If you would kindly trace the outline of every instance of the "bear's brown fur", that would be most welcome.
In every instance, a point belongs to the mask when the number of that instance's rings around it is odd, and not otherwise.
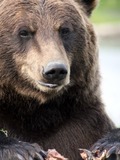
[[[9,135],[17,138],[23,141],[36,142],[46,150],[49,148],[54,148],[70,160],[75,160],[79,159],[78,148],[89,148],[100,138],[106,133],[111,130],[114,126],[105,113],[101,98],[99,86],[100,81],[98,61],[98,49],[96,41],[96,36],[93,27],[88,18],[93,9],[96,5],[96,0],[43,0],[0,0],[0,127],[8,130]],[[59,76],[63,75],[66,77],[60,79],[53,77],[54,72],[50,72],[50,77],[52,73],[52,78],[45,78],[43,72],[50,67],[54,63],[63,65],[65,69],[61,71]]]

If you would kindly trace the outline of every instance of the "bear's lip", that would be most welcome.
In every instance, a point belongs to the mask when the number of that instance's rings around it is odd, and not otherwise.
[[[42,82],[43,81],[38,81],[38,83],[42,86],[50,88],[55,88],[59,86],[58,84],[54,84]]]

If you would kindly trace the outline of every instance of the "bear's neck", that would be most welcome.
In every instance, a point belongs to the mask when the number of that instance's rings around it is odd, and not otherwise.
[[[62,95],[55,98],[49,101],[44,104],[40,104],[37,101],[32,99],[24,98],[16,93],[13,92],[12,97],[8,94],[4,100],[5,101],[1,100],[0,107],[0,117],[1,125],[0,127],[2,127],[15,134],[16,135],[24,135],[27,133],[31,134],[35,133],[39,133],[39,135],[44,137],[44,135],[51,127],[51,133],[55,132],[57,128],[61,126],[71,119],[78,118],[78,120],[80,115],[81,117],[83,112],[85,117],[85,112],[87,116],[89,114],[86,112],[91,110],[87,108],[95,109],[99,109],[98,105],[99,106],[102,106],[100,98],[99,100],[99,95],[98,97],[94,97],[94,93],[89,94],[85,93],[83,94],[82,90],[78,89],[78,86],[74,86],[72,89],[72,87]]]

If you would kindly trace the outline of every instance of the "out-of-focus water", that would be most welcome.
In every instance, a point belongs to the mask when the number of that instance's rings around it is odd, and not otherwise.
[[[102,78],[101,80],[102,82],[102,96],[104,101],[105,107],[106,105],[106,110],[109,115],[115,123],[116,125],[120,127],[120,38],[116,39],[106,39],[100,43],[100,66]]]

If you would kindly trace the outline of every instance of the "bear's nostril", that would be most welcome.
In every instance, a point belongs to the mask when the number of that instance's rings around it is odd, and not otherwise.
[[[43,77],[47,80],[59,81],[66,78],[67,73],[68,73],[66,65],[62,63],[55,62],[52,62],[48,63],[48,64],[44,69],[43,73]]]
[[[60,74],[64,74],[62,75],[67,74],[67,70],[62,70],[61,69]]]
[[[52,75],[56,74],[56,70],[54,69],[48,71],[44,74],[50,75]]]

